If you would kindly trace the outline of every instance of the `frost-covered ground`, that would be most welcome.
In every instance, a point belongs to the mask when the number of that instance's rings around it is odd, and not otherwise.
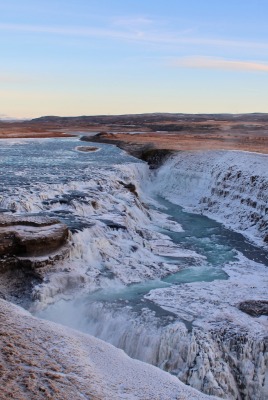
[[[82,399],[99,400],[190,400],[217,399],[205,395],[183,384],[175,377],[147,364],[131,359],[122,351],[104,342],[92,337],[53,323],[34,318],[24,310],[0,299],[1,367],[1,374],[0,378],[1,386],[0,399],[37,400],[67,400],[71,399],[78,400]]]

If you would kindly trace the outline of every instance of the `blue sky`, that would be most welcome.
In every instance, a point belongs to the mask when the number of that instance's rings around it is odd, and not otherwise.
[[[262,0],[212,0],[170,0],[164,1],[148,0],[14,0],[0,0],[0,116],[27,118],[43,115],[122,114],[128,113],[159,112],[211,113],[218,112],[268,112],[268,0]]]

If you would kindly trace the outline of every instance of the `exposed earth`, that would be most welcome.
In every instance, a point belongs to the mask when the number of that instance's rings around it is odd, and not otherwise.
[[[215,150],[219,149],[252,151],[253,152],[268,153],[268,114],[255,113],[249,114],[171,114],[158,113],[154,114],[148,114],[113,116],[96,116],[62,117],[50,116],[38,118],[27,121],[0,121],[0,138],[57,137],[90,132],[99,133],[108,133],[101,138],[110,143],[121,141],[130,145],[145,145],[151,148],[177,150]]]

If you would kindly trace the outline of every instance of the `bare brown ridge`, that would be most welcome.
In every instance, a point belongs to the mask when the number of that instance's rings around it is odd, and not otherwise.
[[[42,117],[28,121],[0,122],[0,138],[30,138],[53,137],[63,137],[93,132],[106,132],[97,140],[117,144],[124,143],[130,146],[148,146],[155,149],[184,150],[241,150],[268,154],[268,114],[253,113],[236,115],[230,114],[148,114],[113,116],[52,117]]]

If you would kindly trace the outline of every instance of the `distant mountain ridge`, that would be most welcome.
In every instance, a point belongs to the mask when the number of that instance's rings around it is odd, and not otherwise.
[[[32,120],[26,122],[33,123],[79,123],[77,122],[84,123],[126,123],[128,124],[140,122],[140,123],[145,122],[149,123],[152,122],[159,122],[164,120],[201,122],[206,120],[225,121],[232,121],[236,120],[257,122],[256,121],[264,122],[268,121],[268,113],[258,113],[236,114],[221,113],[219,114],[196,114],[174,113],[146,113],[142,114],[133,114],[111,115],[89,115],[61,117],[62,116],[44,116],[32,119]]]

